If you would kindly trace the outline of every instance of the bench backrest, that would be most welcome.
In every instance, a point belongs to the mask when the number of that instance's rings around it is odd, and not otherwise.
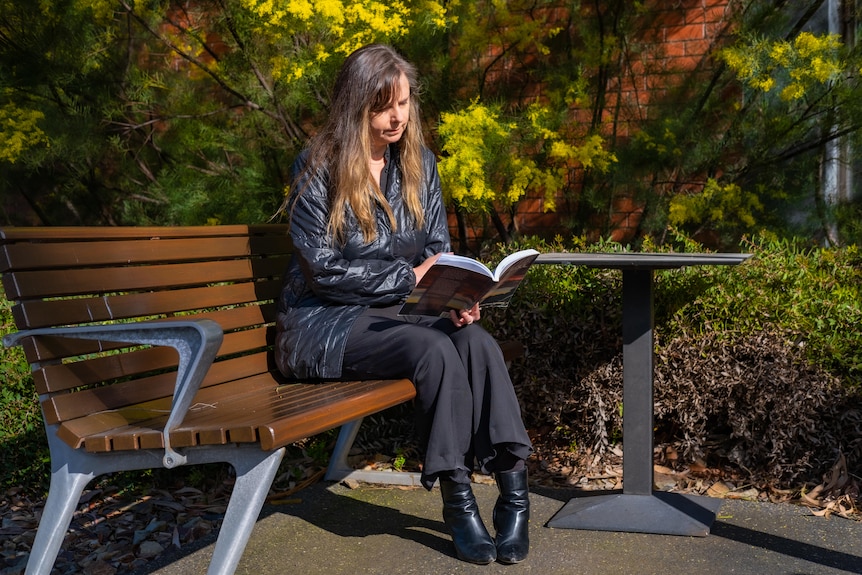
[[[224,341],[202,387],[265,374],[270,380],[276,372],[270,352],[274,334],[275,303],[291,250],[286,224],[250,226],[150,227],[74,227],[8,228],[0,230],[0,267],[7,299],[14,301],[13,314],[19,330],[43,327],[85,325],[194,316],[216,320],[225,330]],[[24,353],[31,364],[46,423],[60,423],[91,413],[171,396],[178,357],[173,349],[138,347],[55,337],[38,337],[25,340]]]

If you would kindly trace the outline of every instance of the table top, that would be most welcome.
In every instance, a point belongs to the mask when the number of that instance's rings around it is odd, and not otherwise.
[[[669,269],[689,266],[712,265],[737,265],[750,258],[753,254],[735,253],[656,253],[634,252],[599,253],[576,253],[557,252],[553,253],[543,253],[538,256],[534,263],[539,264],[561,264],[580,265],[589,267],[619,269]]]

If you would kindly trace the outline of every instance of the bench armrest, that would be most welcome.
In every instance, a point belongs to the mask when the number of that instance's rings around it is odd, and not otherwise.
[[[180,320],[72,327],[53,327],[28,330],[11,333],[3,337],[3,344],[7,347],[19,345],[24,338],[35,336],[51,336],[133,343],[172,347],[177,350],[179,356],[177,376],[170,413],[163,430],[165,452],[162,463],[167,469],[185,464],[186,458],[172,449],[170,443],[170,432],[181,424],[202,381],[214,360],[223,340],[223,331],[220,325],[210,319],[195,320]]]

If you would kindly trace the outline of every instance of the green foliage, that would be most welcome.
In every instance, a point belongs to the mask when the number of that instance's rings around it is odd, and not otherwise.
[[[467,207],[475,206],[485,210],[499,194],[514,202],[523,195],[523,188],[509,191],[502,190],[493,182],[488,182],[489,174],[495,174],[510,157],[511,148],[510,135],[515,126],[513,122],[500,121],[500,110],[473,102],[467,109],[457,113],[443,113],[438,131],[444,142],[443,151],[446,155],[439,163],[440,175],[448,196],[458,204]],[[511,175],[502,180],[511,179]]]
[[[38,110],[31,110],[21,109],[11,104],[7,104],[0,109],[0,161],[15,163],[22,153],[29,148],[47,144],[47,136],[38,126],[39,121],[44,118],[44,113]]]
[[[833,36],[808,32],[816,2],[808,0],[791,10],[760,0],[727,14],[729,26],[714,45],[723,47],[697,71],[673,69],[653,31],[669,15],[661,3],[525,1],[331,0],[286,3],[267,0],[229,0],[222,2],[112,2],[105,0],[0,1],[0,96],[0,186],[7,222],[18,224],[179,224],[264,222],[279,206],[291,161],[327,112],[329,87],[344,56],[361,44],[376,41],[392,43],[418,65],[424,85],[422,100],[430,146],[440,153],[446,194],[457,207],[488,214],[505,242],[518,230],[513,213],[524,194],[538,194],[545,210],[556,210],[565,198],[563,219],[578,235],[588,228],[605,237],[611,230],[614,198],[624,193],[643,205],[642,234],[661,233],[669,223],[703,239],[714,235],[713,245],[734,245],[742,235],[766,229],[783,237],[814,236],[835,211],[820,205],[818,173],[824,145],[833,137],[857,138],[862,120],[862,98],[859,93],[860,52]],[[651,91],[648,102],[628,94],[633,78],[661,73],[669,79],[662,92]],[[852,233],[853,219],[837,219],[843,235]]]
[[[305,455],[311,459],[316,464],[324,468],[329,460],[330,454],[334,439],[337,430],[330,430],[330,431],[319,434],[310,439],[304,449]]]
[[[7,213],[6,221],[46,224],[162,224],[247,223],[266,221],[279,206],[289,166],[314,124],[325,114],[327,93],[334,73],[347,53],[363,44],[375,41],[397,43],[409,35],[432,35],[448,23],[448,14],[440,2],[424,0],[392,4],[373,0],[276,3],[267,1],[113,3],[99,0],[51,0],[29,3],[2,1],[0,35],[10,40],[0,44],[0,191],[11,202],[30,208],[24,220],[18,210]]]
[[[500,98],[510,103],[516,103],[506,93],[509,88],[520,89],[518,82],[505,77],[504,70],[515,61],[520,68],[521,63],[528,59],[552,57],[552,43],[561,33],[564,27],[552,20],[553,10],[572,8],[573,3],[561,3],[556,0],[498,0],[460,1],[446,3],[451,13],[450,45],[456,48],[451,54],[451,73],[456,83],[448,89],[456,88],[455,97],[470,99],[477,96],[484,99]]]
[[[407,461],[404,449],[402,447],[396,451],[395,457],[392,464],[393,468],[397,471],[402,471]]]
[[[758,237],[742,246],[754,256],[741,266],[684,270],[660,275],[656,298],[667,306],[663,333],[668,337],[681,333],[693,334],[710,332],[748,334],[770,329],[792,334],[799,345],[805,348],[808,360],[853,386],[862,380],[862,334],[858,327],[862,321],[862,254],[856,245],[843,248],[818,249],[805,242]],[[675,276],[689,277],[685,283],[673,290]]]
[[[693,335],[710,333],[751,334],[770,330],[793,335],[811,363],[824,369],[853,387],[862,381],[862,311],[862,252],[858,246],[819,248],[801,240],[789,240],[758,236],[742,244],[743,251],[753,256],[739,266],[700,266],[655,272],[655,321],[659,344],[681,334]],[[532,267],[525,283],[516,293],[511,309],[538,311],[554,324],[560,316],[575,329],[593,331],[599,340],[621,327],[621,275],[614,271],[575,266],[541,266]],[[578,237],[565,244],[559,237],[553,244],[534,238],[524,238],[518,245],[500,248],[487,258],[491,262],[515,248],[533,247],[541,251],[626,252],[625,246],[611,242],[588,244]],[[674,231],[671,244],[657,245],[648,240],[642,248],[646,251],[703,252],[703,246]],[[520,329],[525,329],[520,317],[502,314]],[[494,329],[505,329],[495,314],[492,318]]]
[[[569,167],[575,163],[605,172],[615,158],[603,149],[601,136],[588,137],[583,146],[568,144],[564,136],[551,128],[548,120],[550,113],[546,107],[537,105],[530,106],[523,117],[501,118],[503,113],[499,106],[490,106],[474,101],[466,109],[455,112],[444,112],[441,117],[438,132],[442,141],[444,155],[439,164],[441,178],[448,197],[458,205],[466,209],[491,210],[496,205],[508,207],[518,202],[530,190],[543,192],[546,210],[554,210],[556,201],[556,195],[565,184]],[[540,154],[522,154],[521,150],[541,150]]]
[[[862,200],[852,203],[845,203],[838,206],[836,210],[836,218],[839,227],[842,231],[842,235],[847,245],[851,245],[862,246]]]
[[[522,199],[529,190],[543,192],[546,211],[555,209],[556,195],[566,183],[569,169],[575,165],[604,172],[616,158],[604,149],[602,136],[594,135],[585,139],[582,145],[568,143],[559,123],[546,106],[536,104],[529,106],[522,116],[505,119],[501,107],[486,105],[474,100],[466,109],[453,112],[443,112],[438,130],[444,155],[439,164],[441,178],[448,197],[464,209],[491,210],[496,205],[508,208]],[[528,150],[535,154],[524,154]]]
[[[41,494],[47,487],[50,469],[47,445],[42,419],[28,364],[20,347],[10,348],[0,347],[0,363],[2,370],[0,381],[0,452],[3,456],[0,462],[0,488],[24,485],[30,490]],[[11,311],[11,306],[0,287],[0,336],[16,330]]]
[[[797,30],[809,24],[806,20],[788,21],[780,9],[762,6],[759,15],[739,20],[729,46],[716,52],[715,57],[726,65],[715,72],[707,92],[689,91],[699,108],[684,108],[682,114],[670,112],[683,120],[673,126],[674,139],[688,152],[672,163],[683,175],[669,202],[670,222],[693,234],[708,230],[719,233],[730,244],[763,228],[785,237],[821,235],[833,222],[830,206],[823,206],[823,183],[819,177],[826,144],[833,140],[858,133],[860,114],[860,68],[862,57],[857,49],[844,45],[839,36]],[[704,182],[700,187],[681,183],[696,178]],[[810,17],[813,11],[798,12]]]

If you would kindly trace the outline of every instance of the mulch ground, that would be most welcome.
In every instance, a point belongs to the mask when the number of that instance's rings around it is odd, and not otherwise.
[[[199,481],[204,487],[192,487],[177,480],[176,485],[122,490],[107,479],[93,485],[83,494],[54,569],[53,574],[111,575],[138,571],[170,548],[187,548],[219,528],[231,491],[232,480],[228,466],[207,467],[208,481]],[[708,467],[704,462],[680,463],[671,446],[657,446],[654,476],[657,489],[710,496],[807,505],[813,515],[843,517],[849,520],[861,520],[860,479],[847,473],[846,464],[839,460],[820,485],[792,490],[782,490],[748,484],[736,469]],[[615,447],[601,458],[582,457],[573,461],[572,454],[544,447],[534,438],[536,453],[529,461],[531,483],[537,486],[591,490],[609,490],[622,488],[622,451]],[[18,575],[23,573],[45,501],[33,498],[13,487],[0,496],[0,575]],[[302,489],[322,479],[326,470],[308,456],[301,454],[284,463],[269,495],[269,504],[288,504],[298,498]],[[401,458],[374,452],[357,455],[352,463],[356,467],[415,469],[416,464],[400,450]],[[492,478],[476,475],[474,481],[491,482]]]

